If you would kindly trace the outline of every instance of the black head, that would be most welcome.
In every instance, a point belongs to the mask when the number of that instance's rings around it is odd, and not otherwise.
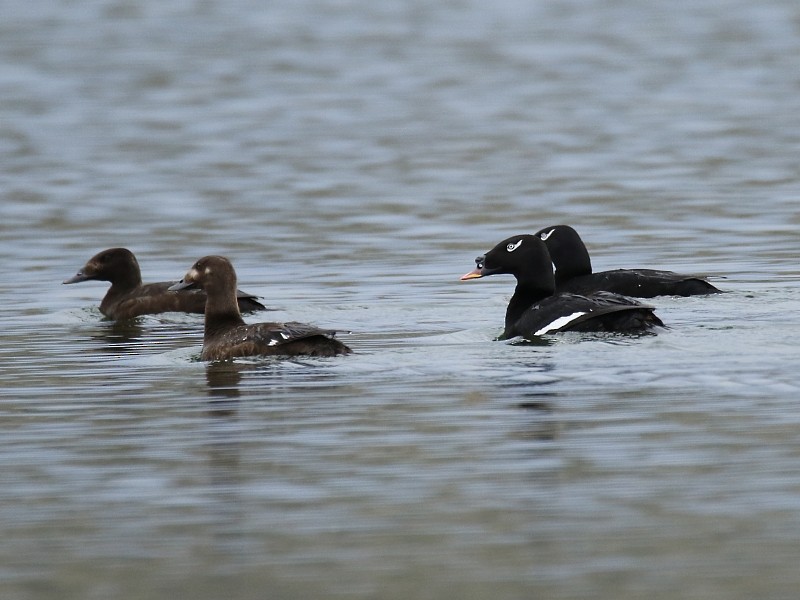
[[[185,275],[182,280],[169,288],[170,292],[184,289],[197,288],[205,290],[209,294],[217,290],[233,290],[235,295],[236,283],[236,273],[230,261],[226,257],[211,255],[198,259]]]
[[[108,281],[113,283],[122,282],[130,282],[135,285],[141,283],[141,278],[139,264],[132,252],[125,248],[112,248],[103,251],[92,257],[76,275],[64,281],[65,285],[90,280]]]
[[[538,236],[524,234],[510,237],[498,244],[486,254],[475,259],[476,269],[462,276],[462,280],[474,279],[497,274],[512,274],[521,284],[532,285],[541,289],[551,290],[555,288],[551,261],[545,244]]]
[[[577,276],[591,274],[592,270],[589,254],[577,231],[568,225],[556,225],[541,229],[535,235],[545,242],[556,271],[556,279],[566,279]]]

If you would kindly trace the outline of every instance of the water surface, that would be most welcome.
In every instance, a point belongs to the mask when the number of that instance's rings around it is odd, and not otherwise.
[[[526,2],[295,2],[279,8],[245,0],[170,3],[42,0],[9,7],[0,26],[0,249],[5,283],[0,290],[0,457],[0,596],[11,599],[229,597],[332,598],[794,598],[799,584],[800,491],[797,353],[800,297],[797,268],[800,8],[789,0],[650,3],[637,0]],[[527,346],[495,342],[514,282],[506,277],[459,283],[475,257],[508,236],[564,221],[582,232],[597,268],[651,267],[713,274],[724,296],[653,300],[669,329],[642,337],[565,335]],[[179,278],[197,257],[214,252],[231,257],[243,289],[260,294],[274,311],[247,319],[296,319],[338,329],[356,354],[345,358],[201,363],[202,318],[171,313],[111,324],[97,310],[105,284],[59,285],[96,252],[114,245],[133,249],[149,282]]]

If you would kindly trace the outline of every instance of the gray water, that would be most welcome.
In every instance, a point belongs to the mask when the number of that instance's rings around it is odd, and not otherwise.
[[[675,2],[564,0],[327,2],[35,0],[3,3],[0,24],[0,251],[4,283],[0,291],[0,598],[8,599],[297,598],[700,598],[709,599],[796,598],[800,580],[800,377],[797,373],[800,290],[797,227],[800,220],[800,5],[794,0]],[[643,337],[565,335],[524,347],[495,341],[514,282],[506,277],[459,283],[476,256],[507,236],[562,222],[576,226],[589,246],[596,268],[651,267],[712,274],[725,296],[653,300],[669,329]],[[96,252],[114,245],[136,252],[146,281],[177,279],[204,253],[230,256],[243,289],[262,295],[273,310],[247,320],[298,319],[337,329],[356,354],[338,359],[252,360],[209,365],[199,361],[202,317],[167,313],[114,325],[97,310],[105,284],[59,285]]]

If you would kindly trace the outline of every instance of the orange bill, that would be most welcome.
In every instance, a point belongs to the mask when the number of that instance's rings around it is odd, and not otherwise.
[[[472,271],[463,275],[460,279],[461,281],[467,280],[484,277],[483,276],[481,272],[481,268],[477,268]]]

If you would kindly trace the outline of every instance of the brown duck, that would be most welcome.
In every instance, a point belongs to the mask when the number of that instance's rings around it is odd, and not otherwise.
[[[100,304],[100,310],[103,315],[111,319],[118,320],[131,318],[141,315],[168,312],[205,313],[206,295],[202,290],[188,290],[184,292],[175,292],[167,290],[175,282],[164,282],[143,284],[139,264],[133,253],[126,248],[112,248],[103,251],[92,257],[77,274],[62,283],[69,284],[92,280],[111,282],[111,286]],[[265,306],[256,300],[256,296],[240,291],[236,291],[240,311],[248,312],[265,310]]]
[[[205,361],[230,359],[238,357],[280,355],[334,356],[352,353],[348,347],[334,338],[335,331],[321,329],[311,325],[295,322],[246,324],[243,320],[237,305],[235,292],[237,282],[235,270],[229,260],[221,256],[207,256],[198,260],[179,283],[171,286],[169,290],[183,290],[197,287],[205,291],[208,297],[205,313],[205,324],[203,348],[200,358]]]

